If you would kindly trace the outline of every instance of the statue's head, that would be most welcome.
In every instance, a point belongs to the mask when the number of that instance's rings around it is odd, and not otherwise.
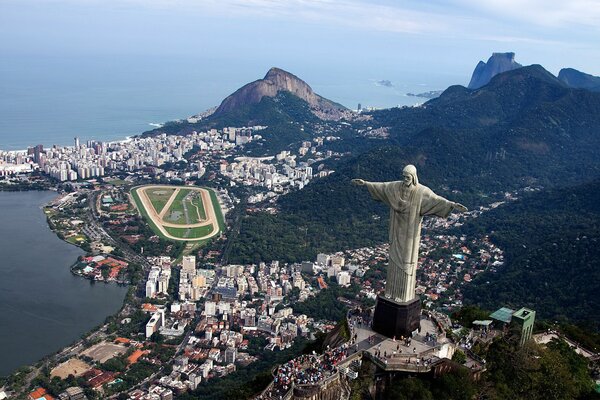
[[[405,185],[406,186],[417,185],[418,183],[417,171],[415,166],[408,164],[403,170],[403,181]]]

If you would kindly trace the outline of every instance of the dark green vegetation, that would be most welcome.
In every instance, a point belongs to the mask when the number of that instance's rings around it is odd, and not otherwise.
[[[599,395],[593,393],[593,382],[590,378],[587,361],[582,357],[578,355],[564,342],[552,341],[544,348],[530,342],[522,348],[516,345],[516,339],[508,337],[494,342],[488,351],[486,357],[488,370],[484,376],[484,383],[488,383],[488,387],[483,388],[483,392],[491,399],[504,399],[508,398],[525,399],[599,399]]]
[[[353,299],[360,289],[356,284],[348,288],[342,287],[332,282],[327,290],[322,290],[315,296],[310,298],[303,302],[295,303],[293,307],[295,313],[301,314],[305,314],[317,320],[339,321],[345,318],[348,309],[347,305],[339,300],[341,298]]]
[[[458,86],[450,87],[438,98],[427,102],[423,107],[383,110],[372,113],[371,126],[389,126],[390,137],[385,147],[371,149],[336,166],[336,173],[310,184],[302,191],[284,196],[280,201],[281,212],[278,216],[256,215],[244,217],[239,232],[227,255],[230,261],[247,262],[276,259],[294,261],[311,258],[318,252],[370,245],[384,241],[387,210],[370,199],[365,188],[351,187],[350,179],[356,177],[377,181],[396,180],[400,178],[403,166],[410,162],[417,166],[421,182],[433,188],[439,194],[464,203],[470,207],[491,202],[489,194],[532,185],[551,186],[568,182],[580,182],[600,175],[600,137],[597,132],[600,121],[600,94],[569,88],[539,66],[530,66],[497,75],[487,86],[474,91]]]
[[[280,203],[281,213],[275,216],[267,214],[257,214],[244,217],[242,221],[239,235],[232,244],[227,255],[232,262],[252,262],[275,259],[287,261],[298,261],[314,259],[318,252],[336,251],[340,249],[378,244],[384,241],[388,234],[386,229],[388,210],[371,199],[366,188],[361,188],[351,185],[350,181],[353,177],[360,176],[368,180],[383,179],[397,179],[404,165],[403,161],[398,157],[399,148],[383,148],[367,153],[340,165],[335,174],[312,183],[302,191],[291,193],[281,198]]]
[[[493,400],[508,399],[554,399],[558,400],[577,399],[599,399],[600,395],[593,392],[593,382],[589,374],[587,362],[584,358],[578,355],[565,343],[553,341],[546,347],[540,347],[531,342],[520,348],[516,338],[508,337],[497,340],[486,350],[487,370],[478,381],[472,380],[467,371],[459,368],[438,378],[399,376],[395,377],[383,391],[382,398],[386,400],[469,400],[476,398]],[[369,399],[368,388],[375,384],[373,366],[369,363],[363,363],[359,378],[351,383],[353,391],[352,400]]]
[[[477,188],[483,189],[486,193],[531,183],[550,185],[566,181],[582,181],[587,176],[597,176],[600,170],[597,156],[600,145],[597,128],[600,124],[600,94],[569,88],[541,67],[534,65],[496,75],[486,87],[472,91],[460,86],[451,86],[439,97],[418,108],[382,110],[372,114],[379,124],[390,127],[390,137],[407,150],[420,170],[437,170],[450,185],[458,189],[469,187],[471,191]],[[427,183],[432,183],[427,172]]]
[[[47,190],[51,187],[48,181],[42,180],[32,181],[14,181],[10,182],[5,179],[0,179],[0,191],[16,192],[17,191],[43,191]]]
[[[537,310],[541,317],[578,322],[600,330],[600,300],[599,296],[600,272],[598,268],[600,257],[600,181],[566,188],[553,189],[529,195],[514,203],[505,204],[462,227],[462,231],[472,235],[490,233],[493,241],[506,251],[506,265],[497,273],[485,273],[475,279],[472,285],[466,287],[465,295],[466,301],[479,303],[490,310],[504,304],[516,307],[527,306]]]
[[[466,294],[467,299],[493,309],[502,304],[530,307],[539,311],[541,317],[562,319],[584,323],[589,320],[596,329],[600,318],[598,260],[599,225],[597,200],[600,196],[597,182],[562,191],[551,187],[581,183],[599,176],[600,137],[597,133],[600,126],[600,94],[569,88],[538,66],[531,66],[498,75],[487,86],[475,91],[456,86],[450,88],[439,98],[431,101],[421,108],[383,110],[373,113],[374,125],[390,126],[390,146],[369,150],[336,166],[336,173],[311,184],[302,191],[283,196],[279,203],[281,212],[277,215],[257,214],[243,217],[238,234],[225,255],[231,262],[254,262],[275,259],[290,261],[313,259],[318,252],[373,245],[386,241],[388,210],[371,200],[365,188],[351,186],[350,180],[355,177],[376,181],[397,180],[405,163],[414,163],[418,169],[421,182],[435,189],[438,194],[473,207],[492,202],[490,194],[530,185],[545,185],[550,191],[501,208],[469,225],[470,234],[486,234],[493,231],[492,239],[507,251],[507,265],[497,274],[487,274],[474,282]]]
[[[155,231],[147,224],[148,219],[137,215],[134,219],[127,223],[128,226],[134,229],[136,233],[140,235],[141,239],[134,244],[122,243],[128,246],[137,253],[141,253],[143,248],[143,254],[147,256],[158,256],[165,255],[176,259],[181,253],[185,246],[185,242],[175,242],[167,240],[155,234]],[[110,230],[111,226],[105,222],[104,227]]]

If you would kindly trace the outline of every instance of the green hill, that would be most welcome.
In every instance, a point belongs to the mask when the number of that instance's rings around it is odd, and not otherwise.
[[[465,288],[465,300],[492,309],[502,303],[516,307],[526,306],[536,309],[542,318],[573,321],[586,324],[596,329],[600,328],[600,261],[600,180],[590,183],[571,187],[555,189],[526,196],[517,202],[504,205],[463,226],[462,231],[471,234],[491,233],[491,239],[506,251],[506,264],[496,273],[484,273]]]
[[[472,207],[490,202],[488,195],[533,184],[549,187],[548,192],[506,207],[507,212],[474,221],[471,229],[481,232],[494,232],[494,239],[507,251],[508,265],[497,274],[475,280],[465,298],[492,308],[499,304],[529,305],[548,318],[564,318],[572,321],[599,320],[597,295],[599,278],[597,267],[599,258],[598,209],[594,200],[600,198],[597,181],[588,185],[584,183],[600,177],[600,94],[568,88],[538,65],[499,74],[486,86],[476,91],[452,86],[439,98],[426,103],[424,107],[386,110],[373,113],[372,126],[390,126],[389,146],[372,149],[341,162],[332,175],[309,184],[305,189],[279,198],[279,215],[254,214],[244,217],[226,255],[229,262],[290,261],[313,259],[317,253],[378,244],[387,241],[388,210],[370,199],[366,190],[351,185],[349,180],[355,177],[376,181],[399,180],[403,166],[410,162],[417,166],[421,182],[441,195]],[[574,192],[551,188],[578,185]]]
[[[313,124],[320,121],[312,112],[308,103],[296,96],[288,92],[280,92],[274,97],[263,97],[260,102],[238,107],[231,111],[216,115],[212,115],[196,123],[182,122],[175,122],[169,123],[162,127],[151,131],[145,132],[143,136],[150,136],[164,133],[184,135],[196,131],[205,131],[211,129],[221,129],[225,127],[239,127],[260,125],[269,127],[259,132],[263,138],[260,142],[248,144],[245,148],[248,152],[258,155],[271,154],[287,149],[304,140],[310,140],[313,136],[311,128]]]

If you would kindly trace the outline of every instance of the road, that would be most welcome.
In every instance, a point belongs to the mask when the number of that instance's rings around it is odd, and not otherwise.
[[[143,267],[144,272],[148,272],[151,266],[145,258],[131,249],[128,245],[120,241],[114,240],[98,222],[99,214],[97,209],[99,196],[99,191],[91,191],[88,195],[88,206],[89,204],[87,223],[89,228],[96,232],[100,236],[101,240],[113,247],[118,248],[123,252],[125,259],[139,264]]]

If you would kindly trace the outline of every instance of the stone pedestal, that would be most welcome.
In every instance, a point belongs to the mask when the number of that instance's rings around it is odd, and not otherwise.
[[[411,335],[413,331],[418,330],[420,323],[421,305],[418,297],[408,302],[400,303],[386,298],[382,296],[378,296],[375,308],[372,326],[373,330],[390,338],[396,337],[398,339],[402,336],[406,337]]]

